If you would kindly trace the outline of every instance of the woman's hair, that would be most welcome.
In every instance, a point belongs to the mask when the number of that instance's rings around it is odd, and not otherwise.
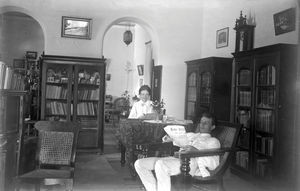
[[[139,90],[139,94],[142,94],[140,93],[144,90],[148,91],[149,95],[151,95],[151,89],[148,85],[145,85],[141,86]]]

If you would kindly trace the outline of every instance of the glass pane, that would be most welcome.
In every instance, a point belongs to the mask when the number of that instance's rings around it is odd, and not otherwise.
[[[201,74],[201,87],[211,87],[211,73],[209,72],[205,72]]]
[[[196,73],[194,72],[190,74],[188,78],[188,86],[196,86]]]
[[[270,108],[274,107],[275,101],[275,89],[272,87],[266,87],[262,88],[258,88],[257,93],[257,106],[259,107]]]
[[[239,71],[237,80],[238,80],[237,84],[240,85],[251,85],[251,71],[247,69],[243,69]]]
[[[202,88],[200,91],[200,102],[203,103],[210,103],[211,88]]]
[[[268,65],[266,66],[261,67],[259,71],[258,72],[258,85],[275,85],[276,81],[275,78],[276,80],[276,71],[274,66]]]
[[[47,80],[47,82],[56,83],[68,83],[68,66],[62,65],[55,65],[55,66],[47,68],[46,76]]]
[[[187,108],[188,106],[187,111],[187,115],[192,116],[194,115],[195,106],[195,102],[188,102],[188,104]]]
[[[238,104],[241,106],[251,106],[251,91],[239,91],[239,95]]]
[[[191,87],[189,88],[188,89],[188,93],[187,97],[188,101],[196,101],[196,87],[192,87],[194,88]]]
[[[259,110],[261,109],[257,110],[256,123],[256,130],[258,130],[266,132],[273,133],[274,129],[274,120],[275,118],[273,110]]]
[[[248,166],[249,160],[249,153],[246,151],[239,151],[237,152],[236,153],[236,164],[241,167],[247,169],[248,169],[249,165]]]
[[[98,71],[95,71],[95,68],[85,68],[87,69],[83,69],[79,70],[78,75],[78,83],[81,84],[91,84],[100,85],[100,75]]]
[[[249,127],[250,113],[250,111],[248,110],[238,110],[237,113],[237,120],[239,121],[236,121],[244,126],[242,127],[247,127],[245,128]]]

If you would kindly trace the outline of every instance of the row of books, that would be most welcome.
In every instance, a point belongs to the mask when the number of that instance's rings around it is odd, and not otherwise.
[[[82,89],[78,91],[78,99],[81,100],[99,100],[99,89]]]
[[[257,117],[256,124],[256,130],[259,130],[271,133],[273,133],[274,129],[274,118],[273,111],[271,110],[259,110],[258,109],[256,119]]]
[[[256,135],[255,142],[255,151],[266,155],[271,156],[273,155],[273,138],[271,137],[263,137],[259,135]]]
[[[275,73],[276,71],[274,66],[269,65],[269,66],[263,68],[259,71],[258,82],[259,85],[275,85],[276,81],[276,77]]]
[[[238,79],[238,84],[241,85],[250,85],[251,83],[251,71],[249,70],[241,70],[239,73],[238,77],[237,81]]]
[[[249,91],[239,91],[239,105],[242,106],[251,106],[251,92]]]
[[[239,151],[237,152],[236,153],[236,162],[235,160],[236,165],[237,165],[245,169],[248,169],[249,167],[249,153],[245,151]]]
[[[85,102],[81,102],[83,103],[78,103],[77,106],[77,114],[80,115],[91,115],[93,116],[97,114],[97,110],[98,106],[97,103]]]
[[[272,173],[271,172],[272,169],[271,166],[270,162],[266,159],[256,159],[256,165],[255,174],[258,176],[263,177],[267,177],[271,178]]]
[[[19,90],[23,91],[25,88],[25,76],[11,68],[5,65],[4,63],[0,62],[0,89],[4,89]]]
[[[49,115],[66,115],[67,113],[67,103],[60,102],[56,101],[50,101],[52,102],[47,102],[46,105],[46,113]]]
[[[59,86],[47,85],[46,90],[46,98],[49,99],[67,99],[67,95],[68,91],[67,87]]]
[[[260,90],[259,95],[259,102],[258,106],[261,107],[273,107],[275,102],[275,93],[274,89],[267,89],[263,90]]]

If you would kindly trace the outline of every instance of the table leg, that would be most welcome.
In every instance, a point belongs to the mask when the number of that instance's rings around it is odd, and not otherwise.
[[[118,143],[120,144],[121,154],[121,166],[124,167],[125,163],[125,156],[126,148],[122,143]]]

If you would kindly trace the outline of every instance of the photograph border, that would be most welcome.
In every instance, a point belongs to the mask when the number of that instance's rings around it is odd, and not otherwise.
[[[229,36],[229,27],[225,27],[227,28],[223,28],[221,29],[216,31],[216,46],[217,50],[219,48],[227,47],[228,46]],[[227,33],[225,35],[225,42],[219,43],[218,41],[219,37],[223,32]]]
[[[86,39],[90,40],[91,38],[91,31],[92,23],[92,19],[88,18],[71,17],[67,16],[62,16],[61,34],[61,37],[71,38]],[[66,31],[65,26],[68,20],[76,22],[77,21],[83,21],[88,23],[87,28],[87,33],[84,35],[78,35],[74,33],[75,34],[66,34]]]

